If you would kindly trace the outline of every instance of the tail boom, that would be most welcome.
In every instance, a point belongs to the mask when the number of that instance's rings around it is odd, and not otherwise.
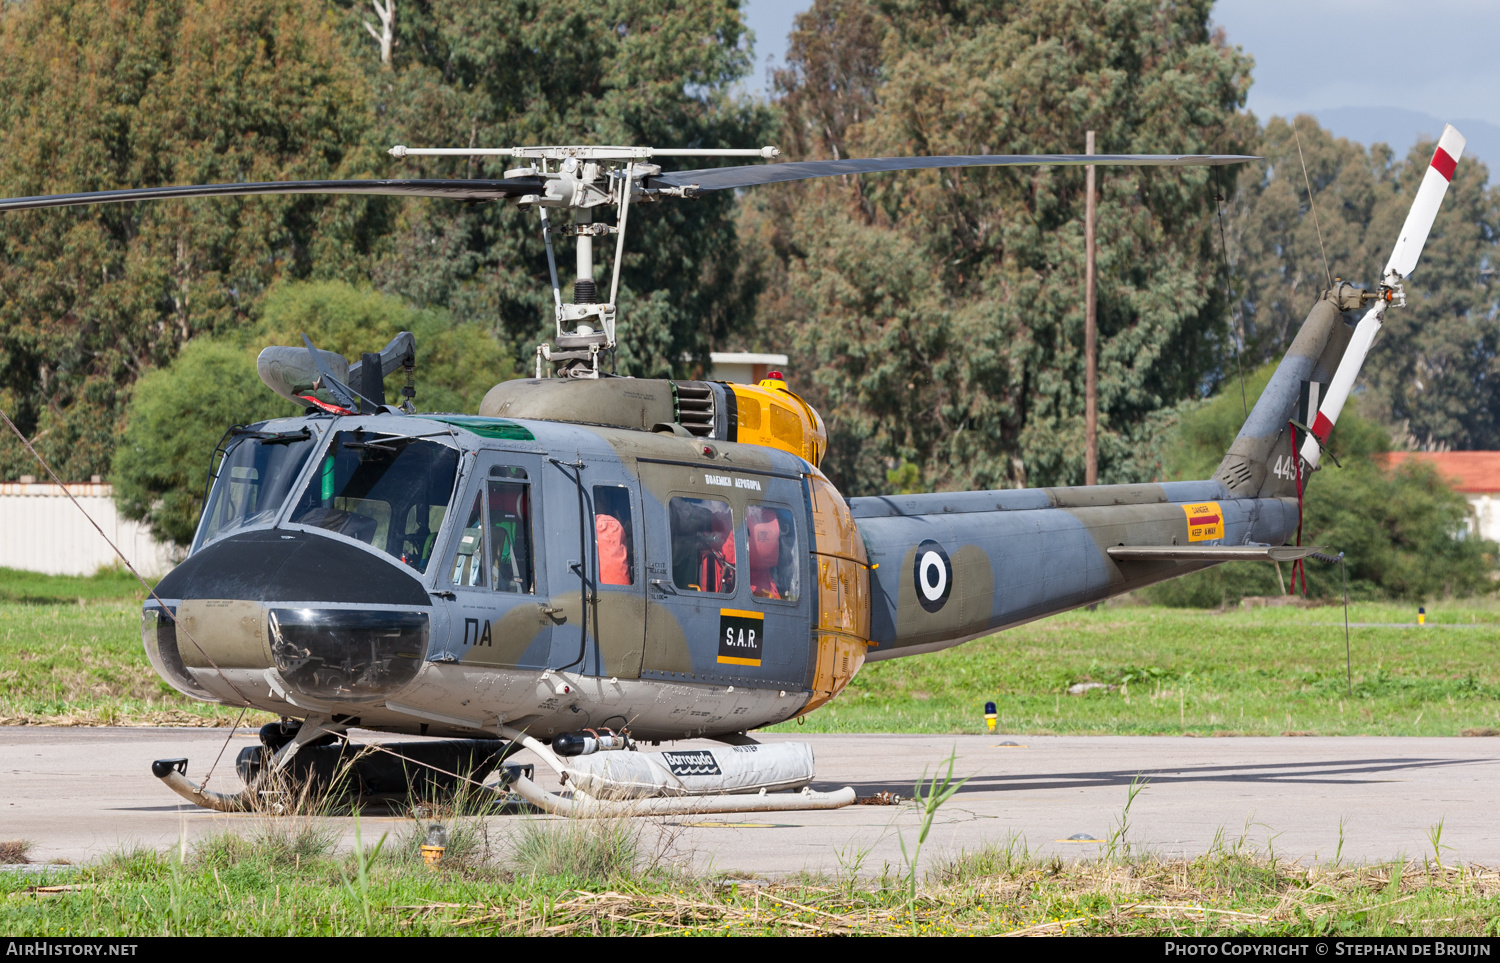
[[[1216,562],[1195,558],[1115,558],[1109,550],[1120,546],[1214,546],[1281,545],[1297,526],[1296,501],[1282,498],[1236,498],[1218,481],[1014,490],[851,499],[850,506],[875,568],[871,573],[871,646],[866,660],[929,652],[1208,567]]]

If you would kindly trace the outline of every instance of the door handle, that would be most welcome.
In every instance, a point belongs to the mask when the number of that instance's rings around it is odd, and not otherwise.
[[[675,595],[679,594],[674,587],[669,581],[662,579],[651,579],[650,584],[655,590],[665,595]]]

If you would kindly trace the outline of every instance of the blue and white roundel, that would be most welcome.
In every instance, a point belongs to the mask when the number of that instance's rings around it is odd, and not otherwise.
[[[936,612],[944,606],[952,590],[953,570],[951,561],[945,550],[935,541],[928,539],[919,544],[914,560],[913,575],[918,601],[927,612]]]

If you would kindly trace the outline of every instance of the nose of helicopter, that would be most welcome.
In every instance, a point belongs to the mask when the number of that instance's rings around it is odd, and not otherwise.
[[[156,597],[144,603],[142,635],[147,654],[159,674],[178,690],[195,697],[236,704],[255,703],[269,691],[277,700],[304,707],[369,702],[401,689],[415,677],[429,649],[433,611],[428,593],[407,567],[334,538],[307,533],[272,530],[243,533],[223,539],[189,557],[157,584]]]

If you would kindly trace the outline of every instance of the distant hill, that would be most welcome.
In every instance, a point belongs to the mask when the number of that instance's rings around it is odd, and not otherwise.
[[[1467,138],[1464,160],[1476,159],[1486,163],[1492,173],[1500,162],[1500,126],[1481,120],[1456,118],[1446,120],[1418,111],[1396,108],[1372,107],[1342,107],[1312,112],[1320,124],[1337,136],[1347,138],[1367,146],[1379,142],[1387,143],[1400,158],[1418,141],[1424,139],[1436,140],[1446,123],[1452,123]]]

